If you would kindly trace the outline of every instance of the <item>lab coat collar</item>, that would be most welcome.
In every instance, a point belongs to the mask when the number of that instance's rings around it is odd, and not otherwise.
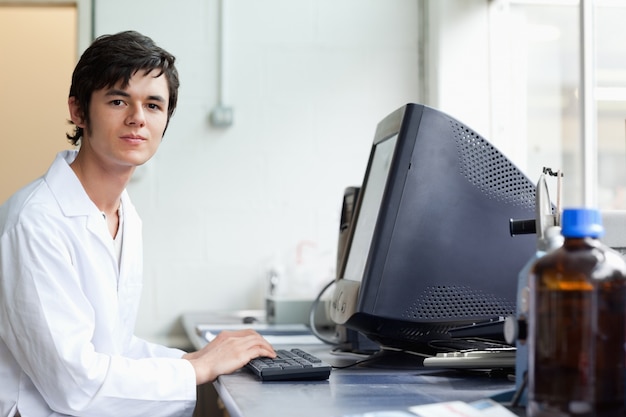
[[[82,185],[70,166],[71,162],[75,159],[78,151],[70,150],[60,152],[46,174],[45,179],[49,186],[52,193],[64,215],[68,217],[87,216],[87,229],[97,236],[108,249],[111,256],[111,260],[115,262],[114,245],[106,225],[102,220],[102,214],[87,194]],[[122,247],[122,257],[121,268],[125,270],[124,259],[128,256],[126,248],[134,248],[141,245],[140,237],[141,233],[141,222],[134,208],[126,190],[121,194],[121,202],[124,212],[124,241]]]
[[[89,197],[85,191],[80,181],[73,171],[70,166],[78,154],[78,150],[67,150],[58,153],[56,158],[46,174],[45,179],[48,184],[64,215],[69,217],[94,215],[101,216],[101,212]],[[124,190],[121,197],[123,205],[128,206],[130,205],[126,189]]]

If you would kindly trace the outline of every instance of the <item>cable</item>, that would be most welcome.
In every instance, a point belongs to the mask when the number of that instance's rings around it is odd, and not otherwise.
[[[336,339],[330,339],[325,337],[320,333],[316,327],[315,319],[315,315],[322,296],[334,283],[336,279],[332,279],[329,283],[326,284],[318,294],[311,306],[309,313],[309,323],[312,333],[320,340],[325,343],[333,345],[337,345],[339,341]]]

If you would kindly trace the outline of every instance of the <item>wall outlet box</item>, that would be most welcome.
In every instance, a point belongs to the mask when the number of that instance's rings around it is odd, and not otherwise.
[[[216,127],[223,128],[229,127],[233,124],[234,112],[232,107],[217,106],[211,111],[210,116],[210,121],[212,125]]]

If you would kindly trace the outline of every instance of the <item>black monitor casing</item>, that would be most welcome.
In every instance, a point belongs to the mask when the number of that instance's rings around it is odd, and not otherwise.
[[[535,185],[501,153],[478,134],[448,115],[423,105],[409,104],[392,113],[378,124],[372,151],[353,217],[330,308],[331,319],[337,324],[359,332],[383,346],[433,353],[433,341],[450,338],[457,329],[470,328],[464,335],[480,334],[478,324],[496,322],[516,312],[517,275],[536,250],[536,235],[511,236],[509,229],[510,219],[535,219]],[[359,217],[360,206],[367,189],[375,146],[398,133],[398,135],[363,274],[360,281],[344,277],[345,267],[350,258],[351,242]]]

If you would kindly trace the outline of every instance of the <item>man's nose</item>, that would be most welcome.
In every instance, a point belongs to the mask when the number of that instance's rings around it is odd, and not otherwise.
[[[127,117],[127,121],[126,121],[128,125],[132,125],[145,126],[145,116],[143,108],[140,106],[129,106],[129,113]]]

